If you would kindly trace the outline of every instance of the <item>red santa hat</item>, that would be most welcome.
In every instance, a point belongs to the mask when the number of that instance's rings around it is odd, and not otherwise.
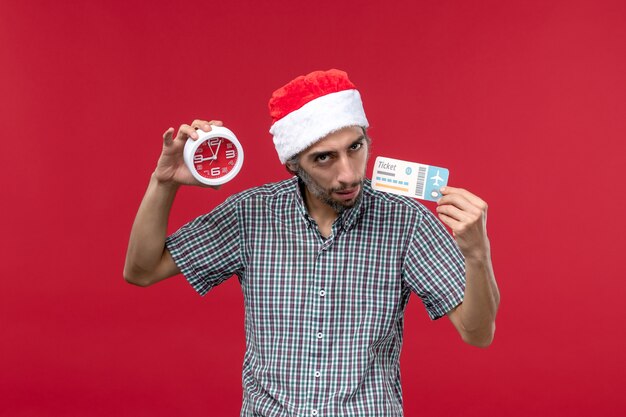
[[[280,161],[284,164],[287,160],[329,134],[347,126],[356,126],[369,127],[365,114],[360,95],[355,86],[348,78],[347,73],[334,69],[326,71],[316,71],[304,76],[298,77],[274,92],[269,102],[269,108],[272,119],[272,125],[270,129]]]

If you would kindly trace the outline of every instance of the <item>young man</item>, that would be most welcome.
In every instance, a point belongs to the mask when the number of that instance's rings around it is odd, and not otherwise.
[[[179,185],[198,185],[182,162],[182,150],[188,137],[197,138],[196,129],[208,130],[222,122],[198,120],[180,127],[174,140],[172,127],[165,132],[163,150],[132,229],[124,273],[130,283],[147,286],[181,272],[201,295],[233,275],[239,276],[245,300],[247,350],[244,359],[242,416],[283,416],[300,415],[323,416],[403,415],[399,368],[404,309],[412,292],[421,298],[432,320],[447,315],[465,342],[478,346],[489,346],[493,338],[499,295],[491,264],[489,242],[486,233],[487,204],[466,190],[446,186],[437,208],[439,218],[453,230],[456,243],[426,207],[411,199],[373,191],[365,175],[370,143],[366,133],[367,122],[359,93],[343,71],[318,71],[295,79],[274,93],[270,102],[274,142],[281,162],[296,176],[281,182],[254,188],[232,196],[210,213],[197,218],[166,239],[167,218]]]

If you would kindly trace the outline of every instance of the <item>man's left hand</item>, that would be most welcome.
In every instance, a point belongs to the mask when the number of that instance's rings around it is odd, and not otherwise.
[[[438,206],[436,210],[441,221],[452,229],[453,234],[461,251],[465,257],[480,260],[488,259],[490,256],[490,248],[486,230],[487,216],[487,203],[472,193],[464,189],[447,186],[440,190],[443,196],[438,201]]]

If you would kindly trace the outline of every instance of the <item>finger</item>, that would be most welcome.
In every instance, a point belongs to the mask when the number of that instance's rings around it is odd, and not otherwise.
[[[195,129],[200,129],[204,131],[205,132],[209,132],[211,129],[211,125],[219,126],[223,126],[223,122],[218,120],[213,120],[209,121],[197,119],[192,122],[191,126]]]
[[[204,132],[208,132],[211,130],[211,126],[223,126],[223,122],[218,120],[212,120],[203,125],[202,130],[206,131]]]
[[[480,214],[480,208],[474,205],[463,196],[459,194],[449,194],[436,201],[439,206],[447,205],[451,205],[461,210],[474,214]]]
[[[441,195],[459,194],[461,195],[477,207],[482,208],[487,208],[487,203],[477,196],[470,192],[462,188],[453,187],[449,186],[445,186],[440,189]]]
[[[164,144],[167,145],[171,145],[171,144],[173,141],[173,135],[174,129],[175,128],[171,127],[164,132],[163,136]]]
[[[457,229],[461,226],[461,222],[460,222],[449,216],[444,213],[438,213],[439,218],[446,226],[450,227],[453,231]]]
[[[466,222],[471,220],[470,216],[464,211],[452,205],[446,204],[447,205],[437,206],[436,210],[438,214],[443,214],[459,222]]]
[[[194,140],[198,138],[198,134],[196,133],[194,128],[189,125],[185,124],[184,124],[179,127],[179,129],[176,138],[176,140],[185,140],[189,137],[190,137]]]
[[[200,129],[204,131],[209,131],[210,129],[210,125],[208,121],[204,120],[197,119],[193,121],[191,125],[195,130]]]

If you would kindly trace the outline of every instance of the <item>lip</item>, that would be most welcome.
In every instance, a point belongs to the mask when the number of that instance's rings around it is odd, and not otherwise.
[[[345,200],[349,200],[354,198],[357,196],[360,189],[360,185],[356,187],[351,189],[340,191],[336,191],[335,194],[337,194],[341,199]]]

